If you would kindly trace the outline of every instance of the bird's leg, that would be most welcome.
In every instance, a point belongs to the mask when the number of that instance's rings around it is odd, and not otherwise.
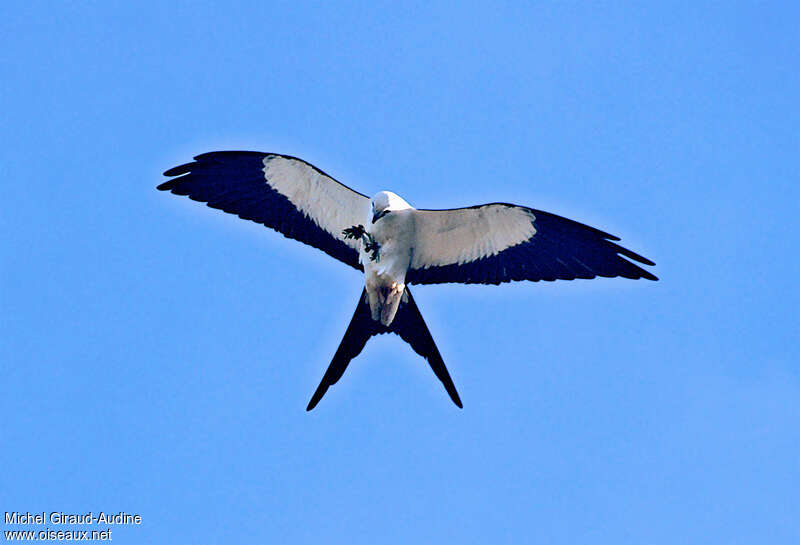
[[[375,262],[380,262],[380,246],[371,234],[366,232],[364,226],[359,224],[343,230],[342,232],[346,240],[347,239],[355,239],[362,238],[363,240],[365,250],[371,254],[370,259]]]

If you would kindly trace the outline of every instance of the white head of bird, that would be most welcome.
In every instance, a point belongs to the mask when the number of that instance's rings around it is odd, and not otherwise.
[[[371,199],[372,205],[372,223],[374,223],[387,214],[394,211],[412,209],[411,205],[395,193],[388,191],[380,191]]]

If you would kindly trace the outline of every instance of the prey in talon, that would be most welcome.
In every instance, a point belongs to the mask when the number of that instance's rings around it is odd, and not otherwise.
[[[380,262],[380,246],[371,234],[366,231],[363,225],[359,224],[345,229],[342,231],[346,239],[355,239],[364,238],[364,247],[365,251],[370,253],[370,258],[372,262]]]

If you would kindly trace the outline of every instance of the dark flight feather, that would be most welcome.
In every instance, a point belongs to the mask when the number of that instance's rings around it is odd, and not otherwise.
[[[388,327],[372,319],[367,297],[366,289],[363,290],[354,314],[342,340],[330,364],[305,410],[310,411],[318,404],[328,389],[341,378],[351,360],[359,354],[372,336],[387,333],[393,333],[398,335],[411,346],[414,351],[426,359],[434,373],[444,386],[451,399],[459,408],[463,406],[452,380],[435,343],[408,288],[405,289],[406,300],[402,301],[394,319]]]

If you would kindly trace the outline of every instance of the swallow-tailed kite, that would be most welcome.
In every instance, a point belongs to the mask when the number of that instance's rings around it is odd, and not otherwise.
[[[447,210],[416,209],[393,192],[381,191],[371,199],[345,186],[307,162],[291,156],[256,152],[227,151],[206,153],[163,173],[172,178],[157,187],[275,229],[285,236],[308,244],[365,273],[365,286],[347,330],[306,410],[314,409],[329,387],[340,379],[350,361],[359,354],[371,336],[395,332],[426,360],[455,404],[461,408],[462,403],[441,356],[409,290],[408,284],[461,283],[499,284],[505,282],[607,277],[658,279],[632,261],[651,266],[655,263],[615,243],[619,238],[599,230],[553,214],[504,202]]]

